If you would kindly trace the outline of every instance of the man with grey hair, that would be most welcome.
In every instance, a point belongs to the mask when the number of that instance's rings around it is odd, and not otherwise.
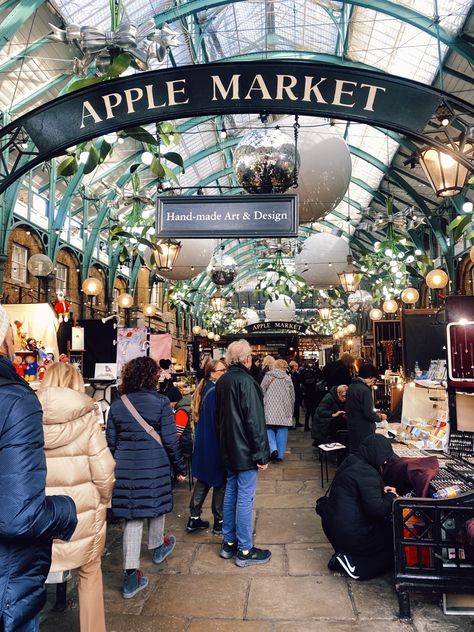
[[[11,361],[14,355],[13,334],[7,311],[0,304],[0,542],[0,629],[4,632],[37,632],[39,628],[39,613],[46,599],[45,581],[51,562],[52,538],[69,540],[74,531],[77,523],[75,503],[67,496],[45,496],[46,466],[45,458],[41,407],[37,398],[26,381],[17,375]]]
[[[252,536],[252,513],[257,481],[257,471],[267,469],[270,456],[263,402],[263,394],[260,387],[250,374],[252,359],[251,347],[246,340],[241,339],[230,344],[226,352],[227,372],[216,383],[216,409],[222,458],[227,471],[227,481],[223,509],[223,540],[220,556],[225,559],[235,558],[235,564],[241,567],[267,563],[271,557],[271,551],[254,547]]]

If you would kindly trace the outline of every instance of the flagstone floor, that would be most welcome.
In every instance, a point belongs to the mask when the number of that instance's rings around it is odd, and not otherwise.
[[[268,565],[239,569],[233,562],[219,559],[220,539],[208,532],[189,534],[185,531],[190,493],[186,483],[180,484],[174,495],[175,509],[166,519],[166,532],[176,536],[178,542],[174,551],[161,566],[154,565],[145,547],[142,552],[142,568],[149,578],[149,586],[132,600],[124,600],[121,595],[121,525],[109,525],[107,544],[103,559],[104,590],[108,632],[312,632],[396,632],[450,632],[473,631],[474,616],[444,616],[440,604],[441,596],[412,595],[412,624],[397,621],[397,600],[391,575],[367,582],[354,581],[340,574],[328,571],[327,564],[332,551],[322,531],[319,517],[314,512],[315,499],[321,494],[319,466],[314,455],[309,434],[298,430],[289,433],[288,453],[283,463],[271,465],[267,471],[260,474],[255,505],[256,544],[272,549],[272,559]],[[50,588],[48,605],[42,613],[41,632],[79,632],[78,603],[73,581],[67,611],[53,614],[54,587]],[[202,518],[212,520],[208,502]]]

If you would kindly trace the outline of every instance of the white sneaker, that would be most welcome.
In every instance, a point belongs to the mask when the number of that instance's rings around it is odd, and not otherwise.
[[[337,554],[336,558],[342,567],[349,576],[354,579],[359,579],[359,575],[356,575],[356,570],[355,566],[347,555],[343,554]]]

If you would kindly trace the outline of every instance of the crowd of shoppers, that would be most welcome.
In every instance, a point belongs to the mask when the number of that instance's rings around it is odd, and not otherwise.
[[[281,462],[285,457],[289,429],[299,425],[301,402],[305,402],[305,431],[311,428],[314,445],[338,439],[340,430],[348,431],[351,454],[339,468],[321,513],[324,531],[336,550],[329,568],[340,568],[356,579],[374,576],[386,569],[391,558],[389,513],[396,490],[382,484],[379,470],[393,455],[389,441],[375,434],[375,424],[386,417],[375,411],[371,390],[378,373],[373,365],[356,365],[350,353],[321,369],[310,360],[301,369],[296,362],[266,356],[261,363],[254,361],[249,343],[241,339],[229,345],[225,359],[209,360],[192,399],[184,399],[168,374],[170,367],[143,356],[132,360],[123,367],[118,398],[110,407],[105,435],[97,419],[97,405],[85,392],[84,381],[74,366],[55,362],[48,368],[37,397],[12,366],[13,338],[7,313],[0,305],[0,457],[5,465],[0,472],[0,559],[7,570],[0,576],[0,618],[3,632],[38,632],[38,614],[45,600],[44,584],[47,574],[78,569],[81,632],[105,632],[101,563],[106,534],[106,512],[109,505],[115,519],[123,520],[123,598],[130,599],[149,584],[139,567],[144,521],[148,520],[148,547],[156,564],[161,564],[177,545],[175,535],[165,536],[165,516],[173,507],[173,479],[183,482],[188,472],[184,458],[192,459],[192,474],[196,479],[190,501],[187,531],[191,533],[210,528],[209,521],[200,519],[204,502],[212,488],[213,533],[222,536],[220,556],[242,567],[270,562],[271,551],[253,545],[252,513],[259,471],[266,470],[270,461]]]

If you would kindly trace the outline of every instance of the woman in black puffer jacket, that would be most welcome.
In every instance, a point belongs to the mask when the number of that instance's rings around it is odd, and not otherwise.
[[[335,553],[328,567],[334,571],[339,564],[353,579],[367,579],[381,574],[392,567],[394,559],[391,514],[393,501],[397,494],[393,487],[384,487],[380,469],[386,461],[394,456],[390,441],[381,435],[374,434],[365,438],[356,453],[348,456],[338,469],[322,512],[322,524],[324,532],[335,549]]]
[[[124,540],[124,573],[123,597],[130,598],[147,585],[149,580],[138,571],[144,518],[149,518],[148,548],[153,550],[153,561],[160,564],[173,549],[177,539],[173,536],[164,539],[164,516],[173,508],[172,497],[171,464],[176,472],[178,480],[184,480],[186,469],[179,447],[176,427],[169,399],[157,391],[159,369],[157,363],[149,357],[139,357],[128,362],[123,369],[119,393],[127,396],[131,403],[145,421],[155,429],[161,437],[162,445],[146,432],[127,409],[121,399],[113,403],[109,413],[106,433],[108,445],[116,461],[115,475],[116,481],[112,498],[112,509],[114,517],[125,519]]]

